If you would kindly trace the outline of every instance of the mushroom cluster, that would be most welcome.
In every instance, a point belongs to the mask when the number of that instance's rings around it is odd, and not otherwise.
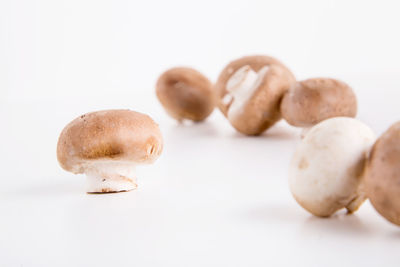
[[[243,57],[230,62],[222,71],[214,85],[206,76],[191,68],[180,67],[167,70],[159,78],[156,84],[156,95],[167,113],[177,121],[190,120],[196,122],[204,121],[217,106],[232,127],[244,135],[260,135],[282,118],[290,125],[303,128],[302,138],[295,152],[289,167],[289,187],[294,198],[304,209],[317,216],[328,217],[344,207],[350,213],[355,212],[368,197],[375,209],[390,222],[400,226],[400,122],[393,125],[376,141],[375,134],[368,126],[354,118],[357,113],[357,99],[351,87],[342,81],[329,78],[313,78],[297,82],[293,73],[281,62],[273,57],[257,55]],[[163,146],[162,136],[157,124],[147,115],[128,110],[105,110],[82,115],[71,122],[62,130],[57,147],[57,157],[62,168],[76,174],[87,174],[87,193],[102,193],[128,191],[137,188],[135,166],[154,162],[162,152]]]
[[[185,119],[197,122],[204,120],[210,115],[216,105],[232,126],[239,132],[246,135],[259,135],[267,130],[282,118],[293,126],[307,129],[326,119],[336,117],[355,117],[357,112],[357,100],[352,88],[345,83],[338,80],[327,78],[314,78],[303,81],[297,81],[293,73],[281,62],[273,57],[262,55],[255,55],[244,57],[234,60],[224,67],[214,85],[203,75],[194,69],[182,67],[173,68],[163,73],[159,78],[156,85],[157,97],[169,115],[180,122]]]
[[[221,72],[215,84],[212,87],[207,78],[195,70],[187,68],[176,68],[166,71],[159,79],[156,86],[157,96],[169,115],[180,121],[186,119],[197,121],[205,120],[216,105],[235,130],[246,135],[260,135],[282,118],[290,125],[303,128],[302,139],[291,161],[289,173],[289,187],[296,201],[305,209],[316,216],[327,217],[344,207],[351,213],[357,210],[362,203],[369,197],[375,208],[389,221],[400,224],[400,168],[394,164],[400,157],[400,124],[396,124],[374,144],[375,136],[372,130],[366,125],[354,118],[357,113],[357,99],[351,87],[342,81],[330,78],[313,78],[297,82],[293,73],[281,61],[269,56],[256,55],[243,57],[230,62]],[[371,157],[367,157],[373,145]]]
[[[357,210],[362,203],[368,198],[376,210],[386,219],[395,224],[400,225],[400,122],[396,123],[392,126],[375,141],[375,135],[369,127],[357,120],[352,118],[337,117],[326,120],[316,125],[309,130],[298,146],[292,159],[289,172],[289,186],[295,200],[305,209],[314,215],[326,218],[344,207],[351,213]]]

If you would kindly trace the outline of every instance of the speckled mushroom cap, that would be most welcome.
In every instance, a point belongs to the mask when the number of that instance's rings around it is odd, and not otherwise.
[[[326,78],[313,78],[298,82],[290,88],[288,92],[284,96],[281,103],[281,110],[282,116],[290,125],[301,127],[310,127],[326,119],[334,117],[355,117],[357,113],[357,99],[352,89],[345,83],[338,80]]]
[[[80,116],[67,125],[63,130],[59,138],[57,148],[57,154],[58,160],[62,168],[73,173],[84,173],[87,165],[96,161],[130,162],[136,164],[150,163],[157,159],[162,151],[163,147],[163,140],[158,125],[148,116],[144,114],[128,110],[104,110],[90,113]]]
[[[368,160],[365,177],[367,192],[370,201],[376,210],[385,218],[389,221],[400,226],[400,122],[397,122],[392,126],[377,140],[372,149]]]
[[[216,101],[215,94],[212,87],[212,83],[201,73],[191,68],[183,67],[176,67],[168,70],[161,75],[158,80],[156,86],[156,93],[159,100],[168,114],[179,121],[186,119],[196,121],[201,121],[207,118],[212,112],[214,110]]]
[[[222,71],[214,87],[218,95],[218,106],[221,111],[228,119],[234,128],[240,132],[247,135],[259,135],[281,118],[279,107],[282,96],[295,81],[295,78],[291,71],[277,59],[267,56],[257,56],[247,56],[233,61],[226,66]],[[232,106],[232,101],[226,101],[226,97],[229,93],[228,84],[233,76],[247,66],[252,72],[256,72],[258,76],[257,86],[245,102],[241,108],[240,114],[231,118],[229,115],[229,110]]]

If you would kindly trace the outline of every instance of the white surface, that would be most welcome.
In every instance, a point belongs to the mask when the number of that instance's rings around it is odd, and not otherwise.
[[[167,117],[156,100],[153,87],[158,76],[166,68],[177,65],[188,65],[198,69],[214,80],[227,61],[246,54],[263,53],[278,57],[290,67],[299,79],[320,76],[340,78],[354,87],[359,101],[359,117],[379,134],[399,118],[400,76],[400,37],[397,33],[400,22],[398,1],[340,1],[99,1],[4,1],[0,2],[0,120],[1,124],[0,227],[0,266],[290,266],[399,266],[400,229],[388,223],[376,213],[367,201],[355,215],[347,216],[341,213],[329,219],[314,218],[296,204],[290,194],[287,183],[288,165],[300,132],[282,123],[260,138],[248,138],[236,133],[217,110],[204,124],[182,126]],[[85,178],[65,172],[58,166],[55,153],[57,138],[64,125],[82,113],[107,108],[129,108],[150,114],[159,123],[165,139],[165,152],[153,166],[138,167],[138,189],[128,193],[101,195],[85,195]]]

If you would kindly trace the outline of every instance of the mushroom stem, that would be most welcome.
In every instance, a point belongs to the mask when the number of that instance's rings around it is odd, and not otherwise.
[[[300,134],[301,139],[303,139],[305,137],[312,127],[303,127]]]
[[[261,83],[269,68],[268,66],[265,66],[256,73],[249,65],[245,65],[234,73],[231,78],[227,82],[226,89],[228,92],[225,96],[222,101],[226,104],[230,104],[227,115],[228,119],[232,120],[241,113],[242,109],[253,95]]]
[[[367,198],[363,195],[359,195],[353,199],[346,207],[348,213],[353,213],[359,209],[359,208],[366,199]]]
[[[135,170],[135,166],[127,166],[119,164],[103,164],[99,163],[94,166],[86,171],[86,177],[87,175],[86,183],[88,193],[107,193],[114,192],[129,191],[137,188]]]

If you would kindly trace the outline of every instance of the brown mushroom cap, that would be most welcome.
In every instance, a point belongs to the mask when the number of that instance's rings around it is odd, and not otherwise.
[[[324,78],[314,78],[298,82],[293,86],[289,90],[284,96],[281,103],[281,110],[282,116],[290,125],[301,127],[309,127],[329,118],[336,117],[355,117],[357,113],[357,99],[352,89],[345,83],[334,79]]]
[[[240,69],[245,66],[249,66],[254,72],[258,72],[265,67],[270,67],[262,79],[254,93],[243,107],[241,115],[230,121],[233,127],[240,132],[247,135],[259,135],[281,118],[279,107],[282,96],[295,81],[295,78],[289,69],[276,59],[268,56],[247,56],[231,62],[223,69],[215,85],[215,90],[217,91],[219,100],[218,105],[223,114],[228,118],[228,111],[232,104],[223,101],[224,97],[228,94],[227,84],[231,77]]]
[[[105,110],[85,114],[77,118],[68,124],[63,130],[59,138],[57,148],[57,154],[58,160],[62,168],[73,173],[84,173],[87,164],[96,161],[101,161],[130,162],[139,164],[144,163],[151,163],[161,154],[163,146],[163,140],[158,125],[148,116],[144,114],[128,110]]]
[[[385,218],[389,221],[400,226],[400,143],[400,121],[391,126],[377,141],[372,148],[368,161],[365,176],[367,194],[374,208]]]
[[[179,121],[186,119],[196,121],[201,121],[207,118],[212,112],[215,106],[215,94],[212,87],[212,83],[203,75],[199,72],[193,69],[184,67],[170,69],[163,73],[159,78],[156,85],[156,93],[159,100],[169,115],[178,120]]]
[[[223,99],[227,92],[226,85],[231,76],[238,70],[242,67],[247,65],[251,67],[254,71],[258,72],[262,68],[266,66],[277,65],[281,66],[287,73],[286,73],[291,79],[295,80],[294,76],[288,68],[282,63],[278,60],[272,57],[263,55],[255,55],[251,56],[246,56],[235,60],[231,62],[222,70],[214,87],[218,94],[219,100]],[[226,117],[228,106],[221,101],[218,101],[218,107]]]

